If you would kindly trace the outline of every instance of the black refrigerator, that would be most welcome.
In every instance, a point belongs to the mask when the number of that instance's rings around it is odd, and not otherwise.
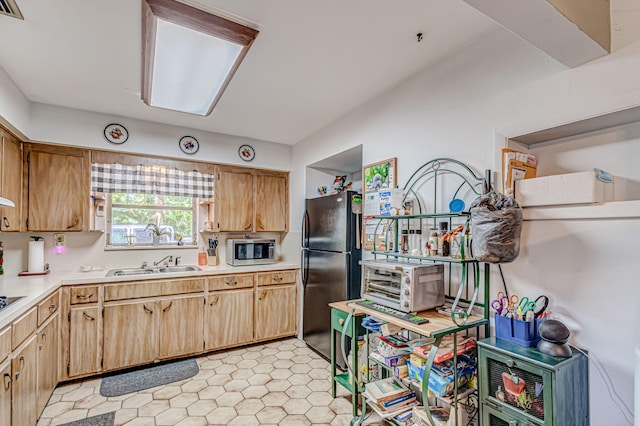
[[[302,231],[302,249],[301,270],[303,289],[303,339],[307,345],[328,359],[330,355],[330,302],[360,298],[361,267],[359,263],[361,256],[360,236],[361,218],[357,205],[353,208],[352,200],[356,192],[346,191],[337,194],[306,200]],[[337,364],[344,368],[345,364],[340,354],[339,345],[338,350]]]

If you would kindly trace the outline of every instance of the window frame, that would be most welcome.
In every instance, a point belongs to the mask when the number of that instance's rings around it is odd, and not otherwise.
[[[113,244],[112,237],[112,226],[113,210],[112,193],[105,193],[105,230],[106,236],[105,243],[105,247],[111,249],[125,249],[129,248],[142,249],[174,248],[179,247],[176,243],[160,243],[159,247],[146,243],[140,244],[135,242],[131,245],[126,244]],[[197,247],[197,242],[198,204],[198,198],[191,198],[192,226],[191,243],[185,243],[184,247]],[[172,206],[151,206],[132,204],[116,204],[116,207],[148,209],[153,210],[174,210],[189,211],[189,208]]]

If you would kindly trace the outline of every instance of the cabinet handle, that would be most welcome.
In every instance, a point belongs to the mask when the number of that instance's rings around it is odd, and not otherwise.
[[[51,311],[56,309],[56,304],[52,303],[52,305],[51,303],[48,309]]]
[[[67,225],[67,229],[71,229],[77,226],[79,222],[79,219],[76,218],[72,224],[68,226]]]
[[[266,295],[266,291],[261,291],[258,298],[259,300],[263,300]]]
[[[283,277],[279,275],[275,275],[277,276],[273,276],[273,280],[277,282],[279,282],[283,280]]]
[[[252,226],[251,222],[250,224],[249,224],[243,229],[246,230],[250,230]]]
[[[146,307],[148,306],[144,305],[143,306],[144,311],[150,314],[153,314],[153,311]]]
[[[5,384],[5,390],[9,390],[10,387],[12,382],[11,375],[6,373],[4,374]]]
[[[345,320],[343,319],[339,319],[339,325],[343,326],[345,322]]]
[[[5,228],[9,228],[10,227],[10,223],[7,217],[5,217],[7,216],[3,217],[3,221],[4,225]]]
[[[163,307],[163,312],[167,312],[172,306],[172,301],[170,301],[169,305],[164,308]]]
[[[85,312],[83,312],[83,317],[88,320],[93,321],[95,320],[95,317],[92,317]]]
[[[217,296],[213,296],[212,299],[212,303],[211,301],[210,306],[214,306],[219,301],[219,297]]]
[[[229,281],[225,283],[227,284],[225,285],[231,286],[235,286],[237,285],[237,281]]]
[[[93,293],[91,293],[87,295],[83,294],[76,294],[76,297],[79,299],[88,299],[92,297],[93,297]]]
[[[18,379],[19,376],[24,368],[25,364],[25,361],[24,356],[21,356],[19,360],[20,364],[19,372],[18,370],[15,374],[15,378]]]
[[[39,344],[39,349],[42,349],[46,344],[47,339],[46,332],[43,332],[41,335],[42,339],[43,337],[42,343]]]

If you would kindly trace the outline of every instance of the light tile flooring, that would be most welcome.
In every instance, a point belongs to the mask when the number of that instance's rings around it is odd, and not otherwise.
[[[331,398],[329,363],[307,347],[304,343],[294,338],[197,357],[200,372],[190,379],[117,397],[104,397],[100,395],[100,378],[60,386],[55,390],[37,426],[57,425],[112,411],[116,412],[115,425],[182,425],[308,425],[313,424],[348,425],[352,417],[350,394],[338,385],[338,399]],[[367,420],[366,425],[378,425],[380,420],[372,416]]]

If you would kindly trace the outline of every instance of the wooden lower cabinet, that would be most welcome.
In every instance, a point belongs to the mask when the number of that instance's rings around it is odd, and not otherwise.
[[[103,366],[105,370],[109,370],[153,362],[157,358],[158,350],[158,323],[160,316],[158,304],[154,301],[123,303],[104,306],[103,331],[104,338],[103,353]]]
[[[0,378],[2,381],[0,387],[0,425],[11,425],[12,403],[11,405],[12,382],[13,382],[11,369],[12,365],[10,360],[0,365]]]
[[[37,336],[33,335],[26,342],[19,351],[15,352],[12,361],[13,385],[12,394],[12,425],[35,425],[37,418],[36,406],[37,390],[37,363],[38,341]]]
[[[204,344],[203,334],[204,319],[204,295],[190,297],[161,300],[156,302],[160,312],[160,316],[159,333],[160,337],[159,344],[159,358],[162,359],[202,352]]]
[[[253,324],[254,288],[243,290],[220,291],[209,294],[206,306],[206,350],[212,350],[252,342],[254,338],[254,331]]]
[[[37,391],[37,413],[41,413],[45,407],[50,397],[58,382],[59,376],[58,371],[59,359],[58,355],[59,349],[58,333],[59,329],[58,315],[56,312],[49,320],[40,331],[37,335],[38,347],[38,353],[37,360],[38,368]]]
[[[68,318],[69,322],[69,339],[68,343],[69,353],[69,358],[67,368],[68,376],[72,377],[96,373],[100,371],[100,363],[98,343],[99,341],[99,316],[100,314],[98,306],[89,307],[71,308]]]
[[[297,295],[296,284],[288,285],[261,287],[257,288],[257,296],[255,302],[255,341],[294,335],[296,328],[296,301]]]

